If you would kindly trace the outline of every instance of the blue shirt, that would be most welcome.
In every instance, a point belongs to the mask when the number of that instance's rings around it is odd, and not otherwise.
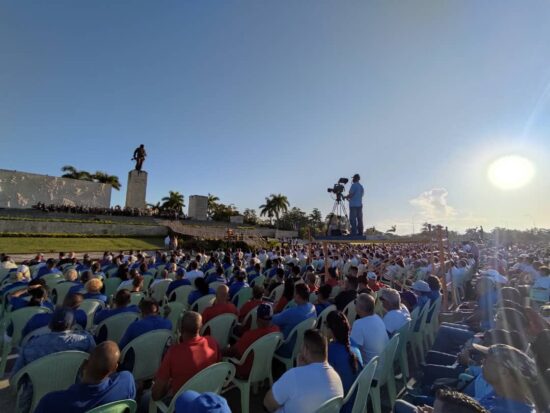
[[[317,315],[318,316],[320,315],[322,311],[329,307],[332,304],[329,302],[325,302],[327,303],[323,303],[315,304],[315,307]]]
[[[129,306],[117,308],[101,310],[95,313],[94,320],[94,324],[98,324],[110,317],[119,314],[128,312],[132,312],[139,313],[139,308],[135,305],[129,305]]]
[[[132,374],[127,371],[123,371],[111,375],[98,384],[87,384],[81,383],[73,385],[66,390],[52,392],[43,397],[34,412],[39,413],[60,412],[65,411],[73,413],[84,413],[96,407],[109,403],[121,400],[130,399],[135,399],[136,395],[136,390],[134,380]]]
[[[180,280],[175,280],[170,283],[166,291],[166,296],[169,297],[171,292],[175,289],[179,287],[187,285],[191,285],[190,281],[187,279],[178,279]]]
[[[21,337],[24,338],[28,334],[40,328],[48,326],[52,318],[52,313],[39,313],[32,316],[23,329]],[[79,325],[84,329],[86,329],[87,320],[87,316],[85,312],[79,309],[74,310],[75,322]]]
[[[479,402],[480,404],[492,413],[535,413],[535,409],[532,405],[522,402],[504,398],[497,395],[493,392],[482,398]]]
[[[95,342],[92,336],[86,332],[77,332],[66,331],[62,332],[53,332],[46,334],[37,336],[31,339],[21,350],[11,373],[14,374],[29,363],[42,357],[50,354],[63,351],[74,350],[87,352],[91,352],[95,347]]]
[[[139,320],[135,321],[131,324],[129,326],[121,340],[119,344],[121,351],[129,342],[143,334],[156,330],[161,329],[172,330],[172,325],[171,321],[162,317],[158,315],[151,315]]]
[[[237,293],[244,287],[249,287],[248,283],[240,281],[236,281],[230,286],[229,291],[230,299],[232,300]]]
[[[344,345],[338,342],[332,341],[328,347],[328,362],[335,370],[341,378],[344,390],[344,394],[347,394],[363,367],[362,357],[359,349],[354,346],[350,347],[351,352],[357,357],[358,362],[357,371],[354,373],[350,359],[350,355]],[[354,397],[342,408],[341,413],[346,413],[351,412],[355,397]]]
[[[209,284],[213,282],[220,282],[225,284],[226,283],[226,279],[225,276],[214,273],[214,274],[209,275],[206,279],[207,284]]]
[[[99,293],[86,293],[84,294],[83,295],[84,299],[94,299],[102,301],[103,303],[107,303],[108,298],[107,297],[106,295]]]
[[[36,276],[33,278],[40,278],[45,275],[53,273],[61,273],[61,271],[55,267],[51,269],[46,266],[42,266],[37,272]]]
[[[286,339],[294,327],[304,320],[311,318],[316,318],[316,314],[315,307],[310,302],[290,308],[274,316],[272,320],[274,324],[280,327],[281,331]],[[277,353],[285,357],[290,356],[294,347],[295,339],[293,339],[279,348]]]
[[[352,207],[361,207],[362,205],[362,200],[364,193],[364,189],[362,185],[358,182],[356,182],[351,185],[349,192],[352,196],[349,200],[349,206]]]

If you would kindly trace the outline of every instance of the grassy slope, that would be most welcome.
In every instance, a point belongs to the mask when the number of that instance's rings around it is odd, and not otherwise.
[[[151,250],[163,247],[163,239],[154,237],[148,238],[47,238],[35,237],[31,238],[25,237],[8,237],[4,238],[0,237],[0,251],[6,253],[26,253],[70,251],[79,252],[91,252],[111,250],[127,250],[132,249]]]

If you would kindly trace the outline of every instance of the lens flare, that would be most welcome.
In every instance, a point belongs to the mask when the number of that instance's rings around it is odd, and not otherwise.
[[[529,160],[523,157],[515,155],[511,155],[502,157],[496,160],[489,166],[487,174],[491,183],[497,187],[504,190],[511,190],[520,188],[526,185],[531,181],[535,174],[535,169],[533,163]]]

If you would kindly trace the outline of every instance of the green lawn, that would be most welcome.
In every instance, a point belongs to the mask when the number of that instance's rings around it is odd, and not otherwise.
[[[137,238],[64,238],[40,237],[0,237],[0,252],[12,254],[19,253],[35,253],[40,252],[45,253],[62,251],[67,252],[72,251],[79,252],[115,251],[135,249],[146,250],[151,250],[163,248],[163,239],[159,237]]]

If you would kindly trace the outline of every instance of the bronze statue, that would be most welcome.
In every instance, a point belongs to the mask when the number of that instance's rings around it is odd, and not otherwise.
[[[135,149],[132,160],[136,160],[135,170],[140,171],[142,170],[143,163],[147,154],[146,152],[143,144],[142,144],[137,148]]]

